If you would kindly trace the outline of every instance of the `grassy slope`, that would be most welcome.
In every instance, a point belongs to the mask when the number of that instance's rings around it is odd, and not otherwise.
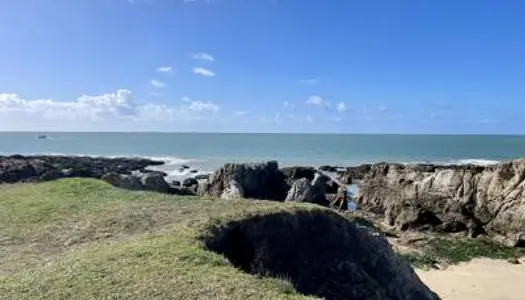
[[[312,299],[297,294],[290,284],[282,280],[253,277],[234,268],[221,256],[203,249],[197,238],[212,224],[276,210],[318,209],[307,205],[286,205],[267,202],[236,201],[227,203],[203,199],[177,197],[145,192],[131,192],[113,188],[100,181],[80,179],[69,179],[42,184],[21,184],[0,186],[0,299]]]

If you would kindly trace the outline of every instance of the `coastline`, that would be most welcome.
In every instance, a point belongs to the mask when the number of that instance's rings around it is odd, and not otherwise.
[[[373,165],[345,166],[287,167],[281,167],[275,162],[244,164],[228,164],[215,170],[216,176],[198,181],[194,179],[203,170],[197,170],[192,164],[176,163],[168,164],[164,161],[133,157],[69,156],[0,156],[0,181],[5,183],[50,181],[70,177],[97,178],[122,189],[159,192],[166,194],[200,196],[233,200],[242,198],[268,200],[279,202],[308,202],[331,207],[331,200],[339,196],[341,185],[357,184],[364,189],[359,200],[362,212],[381,211],[375,205],[403,205],[396,211],[405,216],[407,212],[414,213],[410,205],[417,207],[425,201],[443,201],[429,197],[437,191],[445,199],[456,197],[448,195],[451,186],[457,188],[454,182],[456,177],[463,181],[467,178],[473,184],[480,184],[476,189],[483,191],[484,180],[479,180],[483,175],[493,181],[512,185],[519,195],[523,185],[512,184],[513,177],[522,178],[525,164],[525,159],[506,162],[494,166],[460,165],[445,165],[381,163]],[[505,261],[493,260],[475,260],[440,270],[417,270],[423,281],[440,294],[445,299],[491,299],[518,299],[514,293],[494,294],[493,298],[476,298],[470,295],[483,294],[483,280],[515,286],[517,276],[512,275],[516,268],[522,270],[522,265],[514,266]],[[394,235],[401,235],[405,232],[423,232],[446,229],[439,233],[465,241],[464,247],[475,247],[467,241],[478,241],[467,236],[467,227],[460,227],[471,220],[463,220],[440,210],[443,206],[439,205],[433,210],[420,211],[427,217],[430,212],[443,221],[432,229],[432,219],[403,219],[410,227],[399,226],[392,231]],[[166,165],[178,167],[177,172],[193,180],[182,180],[176,185],[170,178],[174,175],[161,171]],[[420,189],[416,203],[412,203],[411,194],[401,194],[416,184],[423,184],[430,181],[436,183]],[[361,218],[368,223],[372,221],[387,222],[379,212],[371,218],[341,210],[340,214],[353,218]],[[454,285],[463,276],[475,285],[472,289]],[[297,184],[305,179],[310,198],[298,189],[305,186]],[[489,273],[494,263],[493,277],[479,277],[479,272]],[[391,198],[398,202],[390,203],[378,203],[377,199],[382,201]],[[520,208],[508,212],[502,211],[497,214],[515,214]],[[486,247],[504,247],[491,241]],[[451,216],[456,227],[448,227]],[[382,227],[365,225],[373,231]],[[506,254],[513,258],[514,249]],[[334,176],[322,179],[327,174]],[[323,199],[315,200],[321,194]],[[350,180],[343,183],[339,179]],[[344,174],[350,177],[337,177]]]

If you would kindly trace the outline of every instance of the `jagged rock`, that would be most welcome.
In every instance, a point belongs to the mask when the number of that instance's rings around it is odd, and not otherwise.
[[[284,175],[287,184],[290,186],[297,180],[302,178],[306,178],[310,181],[314,179],[316,172],[315,168],[309,167],[286,167],[281,169],[281,171]]]
[[[371,164],[364,164],[359,166],[349,167],[345,168],[345,170],[336,172],[338,173],[338,179],[344,184],[352,184],[354,180],[360,180],[364,178],[365,176],[370,170],[372,166]]]
[[[339,167],[326,165],[323,165],[318,168],[321,171],[330,172],[334,173],[338,171]]]
[[[102,176],[102,180],[116,187],[117,187],[129,190],[142,190],[145,188],[144,187],[140,180],[136,177],[131,175],[123,174],[119,174],[114,172],[110,172]]]
[[[171,183],[171,185],[177,187],[177,186],[181,186],[181,182],[176,180],[173,180]]]
[[[249,164],[227,164],[215,171],[210,177],[208,184],[204,185],[201,191],[203,195],[215,197],[221,197],[223,191],[229,187],[232,180],[238,182],[242,188],[245,198],[285,201],[288,188],[285,183],[283,174],[279,171],[277,162],[272,162]]]
[[[327,176],[321,173],[316,173],[314,178],[311,183],[313,196],[313,202],[320,205],[324,206],[328,206],[329,204],[327,199],[326,196],[328,184],[331,180],[330,177]]]
[[[39,177],[40,181],[50,181],[55,180],[66,177],[63,171],[60,171],[56,169],[51,169],[46,171]]]
[[[161,193],[168,193],[170,189],[170,188],[168,184],[164,179],[164,175],[163,177],[162,174],[158,173],[147,173],[149,174],[144,174],[140,176],[140,180],[143,186],[144,190],[151,191],[153,191]]]
[[[194,178],[185,178],[187,179],[183,180],[182,185],[184,187],[189,187],[194,185],[198,185],[200,183]]]
[[[37,173],[34,167],[26,161],[21,159],[10,159],[8,160],[0,159],[0,183],[4,182],[5,183],[12,183],[26,180],[37,175]]]
[[[30,156],[14,155],[12,156],[0,156],[0,182],[12,183],[22,181],[31,181],[48,180],[58,176],[58,172],[62,172],[65,177],[77,177],[100,178],[105,174],[112,172],[124,174],[131,174],[132,171],[143,169],[148,166],[164,164],[164,162],[155,161],[147,159],[125,158],[112,158],[92,157],[70,156]],[[67,172],[62,171],[67,169]],[[43,176],[46,172],[47,175]]]
[[[197,180],[208,180],[210,176],[210,174],[199,174],[200,175],[196,175],[194,178]]]
[[[430,228],[442,231],[468,231],[472,237],[480,233],[486,233],[497,239],[502,238],[506,244],[514,246],[521,244],[520,236],[525,233],[525,172],[525,159],[522,159],[485,167],[469,165],[461,166],[444,166],[424,165],[408,166],[397,164],[374,164],[359,186],[357,201],[361,208],[383,216],[387,222],[402,229]]]
[[[223,190],[221,197],[223,199],[230,200],[237,199],[241,199],[245,196],[244,195],[243,189],[239,182],[235,181],[236,180],[231,180],[228,187],[227,188]]]
[[[326,185],[326,193],[331,194],[337,193],[339,188],[339,184],[335,181],[333,180],[329,180]]]
[[[288,192],[285,202],[305,202],[314,203],[313,191],[312,186],[310,182],[307,178],[302,178],[297,180],[293,183],[291,188]]]
[[[170,175],[166,173],[167,172],[156,170],[152,170],[144,168],[143,168],[137,172],[144,174],[157,174],[163,177]]]

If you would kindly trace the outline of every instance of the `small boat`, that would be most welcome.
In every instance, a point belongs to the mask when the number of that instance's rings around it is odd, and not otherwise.
[[[41,139],[47,139],[47,135],[40,135],[36,138]]]

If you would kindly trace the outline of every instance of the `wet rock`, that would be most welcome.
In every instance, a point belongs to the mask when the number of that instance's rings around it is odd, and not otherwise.
[[[159,165],[164,163],[147,159],[123,158],[81,157],[83,156],[29,156],[15,155],[13,156],[0,156],[0,182],[12,183],[22,181],[28,181],[51,180],[52,177],[59,177],[57,172],[62,172],[65,177],[75,177],[100,178],[105,174],[113,172],[123,174],[130,174],[135,170],[142,170],[148,166]],[[67,169],[67,172],[62,171]]]

